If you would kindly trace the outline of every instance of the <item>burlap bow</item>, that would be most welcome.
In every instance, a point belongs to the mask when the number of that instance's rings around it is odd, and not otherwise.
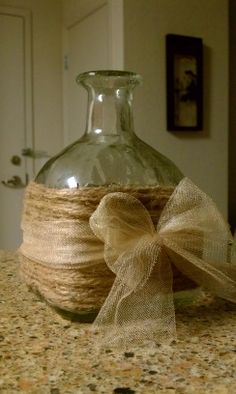
[[[105,196],[90,219],[90,226],[97,237],[104,241],[104,255],[106,263],[116,276],[113,286],[95,322],[95,326],[105,333],[105,342],[110,345],[114,344],[125,345],[138,340],[153,340],[159,342],[170,342],[176,337],[175,318],[172,285],[172,263],[176,266],[181,272],[212,293],[236,303],[236,265],[231,261],[229,245],[233,241],[227,224],[222,217],[213,201],[188,179],[184,178],[176,188],[163,211],[156,229],[147,210],[136,198],[124,193],[112,193]]]

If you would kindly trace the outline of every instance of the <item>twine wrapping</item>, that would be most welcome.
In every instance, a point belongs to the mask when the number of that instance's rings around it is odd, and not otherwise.
[[[185,177],[175,189],[158,189],[159,194],[155,194],[152,189],[148,196],[158,196],[150,200],[153,209],[139,196],[147,196],[147,190],[120,190],[107,194],[107,188],[99,188],[93,191],[93,197],[89,201],[90,192],[85,189],[78,199],[79,191],[54,191],[33,183],[27,191],[28,195],[23,218],[24,241],[20,249],[21,269],[27,283],[41,293],[48,302],[63,309],[83,311],[102,307],[94,325],[105,337],[105,343],[111,345],[127,345],[134,341],[149,340],[169,343],[176,337],[175,318],[173,299],[173,286],[175,282],[176,272],[181,272],[184,278],[189,277],[189,283],[197,283],[215,294],[236,303],[236,266],[229,255],[229,243],[232,239],[228,226],[211,199],[189,180]],[[81,195],[84,199],[84,209],[78,211],[78,206],[81,202]],[[103,251],[107,266],[104,264]]]
[[[26,189],[22,221],[23,237],[23,243],[19,251],[20,269],[22,277],[31,289],[42,296],[51,306],[62,311],[67,311],[73,314],[73,318],[78,319],[85,313],[96,312],[101,308],[112,286],[115,276],[113,272],[107,267],[103,257],[103,244],[94,234],[89,225],[89,218],[95,210],[104,196],[112,192],[124,192],[138,199],[147,209],[155,226],[158,221],[162,211],[173,191],[173,187],[158,186],[154,187],[132,187],[126,186],[94,187],[83,187],[76,189],[55,189],[31,182]],[[190,280],[175,268],[174,277],[174,291],[195,287],[195,283]]]
[[[105,245],[104,254],[108,267],[115,273],[116,278],[110,293],[95,321],[95,325],[105,336],[105,343],[111,345],[127,345],[134,341],[149,340],[168,343],[176,338],[175,318],[172,285],[172,276],[171,261],[183,273],[214,294],[236,303],[236,266],[227,261],[228,253],[228,245],[232,238],[228,225],[224,220],[213,201],[186,177],[176,188],[163,210],[156,231],[148,212],[142,204],[135,198],[123,193],[116,193],[105,196],[95,212],[90,219],[90,225],[97,237],[104,241]]]

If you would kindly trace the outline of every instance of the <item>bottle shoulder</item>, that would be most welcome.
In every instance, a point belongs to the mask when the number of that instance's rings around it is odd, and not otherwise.
[[[82,138],[69,146],[56,156],[48,161],[36,177],[36,182],[44,184],[49,187],[63,188],[85,186],[107,186],[113,184],[122,185],[139,186],[170,185],[175,186],[183,176],[175,165],[167,158],[135,136],[128,139],[115,138],[91,139]]]
[[[184,176],[183,174],[173,161],[168,158],[163,154],[139,138],[138,137],[135,143],[137,148],[142,154],[144,160],[148,162],[151,167],[156,171],[161,172],[164,178],[164,183],[169,184],[174,186],[177,185]]]

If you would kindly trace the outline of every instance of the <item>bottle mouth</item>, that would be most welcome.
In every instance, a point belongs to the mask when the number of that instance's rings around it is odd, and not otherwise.
[[[118,88],[135,86],[141,84],[143,78],[138,74],[133,72],[120,70],[98,70],[94,71],[90,71],[79,74],[76,79],[77,83],[81,84],[86,87],[89,86],[97,87]]]

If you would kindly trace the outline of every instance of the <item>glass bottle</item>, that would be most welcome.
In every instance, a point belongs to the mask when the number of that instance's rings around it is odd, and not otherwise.
[[[93,187],[126,186],[137,188],[151,186],[176,186],[183,176],[177,167],[168,159],[137,137],[134,131],[132,105],[134,88],[141,82],[141,77],[135,73],[123,71],[110,71],[93,71],[80,74],[76,80],[88,91],[88,104],[86,129],[84,135],[46,163],[37,176],[35,181],[48,187],[60,189],[67,188]],[[91,311],[87,313],[75,313],[54,308],[65,317],[76,320],[89,322],[93,320],[98,311]]]
[[[182,177],[181,173],[171,161],[138,138],[134,131],[132,110],[133,90],[141,81],[141,77],[135,73],[123,71],[110,71],[97,71],[87,72],[79,75],[77,81],[88,91],[88,107],[86,131],[82,137],[47,162],[36,177],[36,182],[52,188],[77,188],[83,186],[106,186],[113,185],[138,187],[139,186],[156,186],[160,185],[171,186],[177,185]]]

